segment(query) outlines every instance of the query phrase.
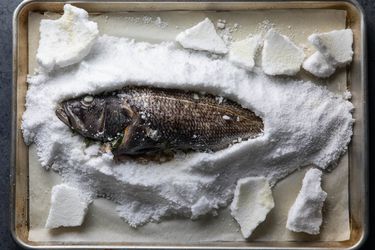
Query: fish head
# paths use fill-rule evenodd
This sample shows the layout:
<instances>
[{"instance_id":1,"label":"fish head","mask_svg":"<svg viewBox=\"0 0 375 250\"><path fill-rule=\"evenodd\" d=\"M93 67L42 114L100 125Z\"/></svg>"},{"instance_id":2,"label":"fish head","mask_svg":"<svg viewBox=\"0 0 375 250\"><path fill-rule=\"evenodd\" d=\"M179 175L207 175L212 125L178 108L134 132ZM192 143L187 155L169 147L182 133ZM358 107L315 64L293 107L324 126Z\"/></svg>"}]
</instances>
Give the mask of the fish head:
<instances>
[{"instance_id":1,"label":"fish head","mask_svg":"<svg viewBox=\"0 0 375 250\"><path fill-rule=\"evenodd\" d=\"M102 140L104 136L105 131L106 101L105 97L98 97L90 95L86 95L84 96L64 101L59 104L55 112L58 118L64 123L68 126L74 131L82 135L82 136L96 140Z\"/></svg>"}]
</instances>

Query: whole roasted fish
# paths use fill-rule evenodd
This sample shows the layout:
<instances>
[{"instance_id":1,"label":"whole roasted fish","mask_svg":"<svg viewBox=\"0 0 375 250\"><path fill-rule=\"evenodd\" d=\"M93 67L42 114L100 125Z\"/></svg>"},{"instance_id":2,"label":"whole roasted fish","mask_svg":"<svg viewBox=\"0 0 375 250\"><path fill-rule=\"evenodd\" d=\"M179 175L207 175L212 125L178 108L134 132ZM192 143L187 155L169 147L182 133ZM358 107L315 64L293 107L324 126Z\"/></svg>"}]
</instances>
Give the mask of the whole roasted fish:
<instances>
[{"instance_id":1,"label":"whole roasted fish","mask_svg":"<svg viewBox=\"0 0 375 250\"><path fill-rule=\"evenodd\" d=\"M232 143L259 136L262 132L264 126L261 118L257 116L251 111L229 100L211 95L178 90L164 89L145 87L126 87L121 90L109 93L104 93L96 96L88 95L62 102L55 111L58 118L75 131L85 137L104 142L112 142L112 151L115 156L124 155L138 155L158 153L167 150L176 150L215 151L228 147Z\"/></svg>"}]
</instances>

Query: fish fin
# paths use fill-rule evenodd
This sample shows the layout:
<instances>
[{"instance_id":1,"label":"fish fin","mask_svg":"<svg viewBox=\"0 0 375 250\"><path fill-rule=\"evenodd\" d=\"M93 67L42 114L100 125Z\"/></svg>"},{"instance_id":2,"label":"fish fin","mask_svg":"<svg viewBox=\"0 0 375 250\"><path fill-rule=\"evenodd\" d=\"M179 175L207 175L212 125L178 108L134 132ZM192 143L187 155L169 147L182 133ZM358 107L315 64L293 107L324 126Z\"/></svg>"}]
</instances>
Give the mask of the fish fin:
<instances>
[{"instance_id":1,"label":"fish fin","mask_svg":"<svg viewBox=\"0 0 375 250\"><path fill-rule=\"evenodd\" d=\"M125 128L123 137L121 142L117 148L113 149L112 153L117 157L121 155L151 155L156 153L162 151L164 146L159 142L152 139L149 135L149 128L141 124L137 118L132 124Z\"/></svg>"}]
</instances>

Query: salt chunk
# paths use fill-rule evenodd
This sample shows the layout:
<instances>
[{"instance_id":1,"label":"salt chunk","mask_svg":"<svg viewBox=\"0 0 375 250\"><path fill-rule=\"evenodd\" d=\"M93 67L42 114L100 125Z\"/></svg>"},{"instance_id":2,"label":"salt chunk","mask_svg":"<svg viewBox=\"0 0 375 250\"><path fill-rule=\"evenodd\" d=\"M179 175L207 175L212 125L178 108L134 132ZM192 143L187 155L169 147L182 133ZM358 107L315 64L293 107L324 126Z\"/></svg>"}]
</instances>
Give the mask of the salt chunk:
<instances>
[{"instance_id":1,"label":"salt chunk","mask_svg":"<svg viewBox=\"0 0 375 250\"><path fill-rule=\"evenodd\" d=\"M239 67L244 68L248 70L252 70L254 67L255 63L254 58L259 47L260 43L260 37L261 36L257 35L237 42L232 43L229 53L229 61L232 61L231 62Z\"/></svg>"},{"instance_id":2,"label":"salt chunk","mask_svg":"<svg viewBox=\"0 0 375 250\"><path fill-rule=\"evenodd\" d=\"M190 49L207 51L220 54L224 54L228 52L228 50L223 40L217 34L213 23L207 18L201 22L194 26L182 32L177 35L176 39L184 48L188 48Z\"/></svg>"},{"instance_id":3,"label":"salt chunk","mask_svg":"<svg viewBox=\"0 0 375 250\"><path fill-rule=\"evenodd\" d=\"M65 67L76 63L82 60L89 52L99 33L96 23L88 20L88 14L85 10L66 4L64 7L64 14L60 19L54 20L42 20L40 24L40 37L39 46L36 57L39 65L48 72L57 66L58 67Z\"/></svg>"},{"instance_id":4,"label":"salt chunk","mask_svg":"<svg viewBox=\"0 0 375 250\"><path fill-rule=\"evenodd\" d=\"M309 36L308 39L326 59L328 62L334 66L344 66L352 61L353 51L352 47L353 41L353 33L351 29L343 29L341 30L335 30L330 32L324 33L315 33Z\"/></svg>"},{"instance_id":5,"label":"salt chunk","mask_svg":"<svg viewBox=\"0 0 375 250\"><path fill-rule=\"evenodd\" d=\"M226 25L225 23L218 22L217 24L217 28L222 29L224 29Z\"/></svg>"},{"instance_id":6,"label":"salt chunk","mask_svg":"<svg viewBox=\"0 0 375 250\"><path fill-rule=\"evenodd\" d=\"M288 216L286 227L290 230L296 232L304 232L310 234L316 235L320 233L320 227L322 223L322 210L323 204L328 194L322 190L321 185L321 178L322 172L317 169L310 169L305 175L303 180L302 187L294 203L289 211Z\"/></svg>"},{"instance_id":7,"label":"salt chunk","mask_svg":"<svg viewBox=\"0 0 375 250\"><path fill-rule=\"evenodd\" d=\"M191 212L192 214L191 219L197 219L199 216L207 214L211 212L212 212L213 209L217 209L218 207L216 204L212 203L204 196L197 201L197 202L191 206Z\"/></svg>"},{"instance_id":8,"label":"salt chunk","mask_svg":"<svg viewBox=\"0 0 375 250\"><path fill-rule=\"evenodd\" d=\"M262 67L264 72L269 75L295 75L299 71L305 56L303 50L297 46L287 37L278 33L274 29L270 29L266 34L262 54Z\"/></svg>"},{"instance_id":9,"label":"salt chunk","mask_svg":"<svg viewBox=\"0 0 375 250\"><path fill-rule=\"evenodd\" d=\"M303 66L304 69L314 75L318 77L320 77L325 78L330 76L335 72L335 68L331 64L327 62L323 55L318 51L317 51L304 61Z\"/></svg>"},{"instance_id":10,"label":"salt chunk","mask_svg":"<svg viewBox=\"0 0 375 250\"><path fill-rule=\"evenodd\" d=\"M234 193L234 198L232 202L230 207L232 216L234 217L239 224L241 228L242 235L246 238L250 237L253 231L260 223L264 221L266 217L269 212L274 206L274 201L272 195L271 189L268 180L264 177L250 177L246 178L240 179L237 183L236 189Z\"/></svg>"},{"instance_id":11,"label":"salt chunk","mask_svg":"<svg viewBox=\"0 0 375 250\"><path fill-rule=\"evenodd\" d=\"M80 226L83 222L88 206L88 200L83 196L81 191L77 189L66 184L61 184L53 187L52 191L51 200L51 205L48 217L46 222L45 227L50 229L55 228L62 227L69 227Z\"/></svg>"},{"instance_id":12,"label":"salt chunk","mask_svg":"<svg viewBox=\"0 0 375 250\"><path fill-rule=\"evenodd\" d=\"M350 100L352 97L352 95L350 91L346 90L343 92L343 98L346 100Z\"/></svg>"}]
</instances>

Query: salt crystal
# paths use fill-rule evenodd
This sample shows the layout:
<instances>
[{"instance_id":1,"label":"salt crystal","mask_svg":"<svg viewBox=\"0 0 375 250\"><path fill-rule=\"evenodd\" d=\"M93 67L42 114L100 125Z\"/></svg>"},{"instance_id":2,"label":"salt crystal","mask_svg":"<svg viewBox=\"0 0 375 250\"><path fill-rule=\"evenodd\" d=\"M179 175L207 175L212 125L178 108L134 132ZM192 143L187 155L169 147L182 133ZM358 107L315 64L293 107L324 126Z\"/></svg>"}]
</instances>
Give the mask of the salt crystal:
<instances>
[{"instance_id":1,"label":"salt crystal","mask_svg":"<svg viewBox=\"0 0 375 250\"><path fill-rule=\"evenodd\" d=\"M66 4L64 7L64 14L60 19L54 20L42 20L40 24L40 37L39 46L36 57L39 65L44 68L47 72L50 71L56 67L65 67L76 63L82 60L90 51L99 34L98 28L96 23L88 20L88 14L85 10Z\"/></svg>"},{"instance_id":2,"label":"salt crystal","mask_svg":"<svg viewBox=\"0 0 375 250\"><path fill-rule=\"evenodd\" d=\"M200 216L210 213L213 209L217 209L219 207L215 205L215 204L211 202L204 196L203 196L194 204L192 205L191 210L192 216L191 214L191 219L196 219Z\"/></svg>"},{"instance_id":3,"label":"salt crystal","mask_svg":"<svg viewBox=\"0 0 375 250\"><path fill-rule=\"evenodd\" d=\"M176 39L184 48L188 48L190 49L207 51L220 54L224 54L228 52L228 50L224 42L217 34L214 26L212 22L207 18L201 22L194 26L182 32L177 35Z\"/></svg>"},{"instance_id":4,"label":"salt crystal","mask_svg":"<svg viewBox=\"0 0 375 250\"><path fill-rule=\"evenodd\" d=\"M318 77L326 78L327 77L331 76L335 71L335 67L328 63L322 54L318 51L312 55L304 61L303 66L304 69L314 75Z\"/></svg>"},{"instance_id":5,"label":"salt crystal","mask_svg":"<svg viewBox=\"0 0 375 250\"><path fill-rule=\"evenodd\" d=\"M346 100L350 100L352 97L352 95L350 91L346 90L345 90L343 94L343 98Z\"/></svg>"},{"instance_id":6,"label":"salt crystal","mask_svg":"<svg viewBox=\"0 0 375 250\"><path fill-rule=\"evenodd\" d=\"M234 197L230 207L232 215L240 225L242 234L244 238L249 238L256 227L265 220L268 213L274 206L274 202L271 189L269 183L267 179L263 177L249 177L247 178L240 179L237 183L236 189L234 193Z\"/></svg>"},{"instance_id":7,"label":"salt crystal","mask_svg":"<svg viewBox=\"0 0 375 250\"><path fill-rule=\"evenodd\" d=\"M63 227L70 227L79 226L82 224L87 211L88 205L87 198L81 196L82 191L68 185L64 184L60 184L53 187L52 191L51 200L51 205L49 213L45 227L50 229L54 228Z\"/></svg>"},{"instance_id":8,"label":"salt crystal","mask_svg":"<svg viewBox=\"0 0 375 250\"><path fill-rule=\"evenodd\" d=\"M309 36L308 39L326 59L328 62L334 66L344 66L352 61L353 51L352 47L353 41L353 33L351 29L344 29L342 30L335 30L330 32L324 33L315 33Z\"/></svg>"},{"instance_id":9,"label":"salt crystal","mask_svg":"<svg viewBox=\"0 0 375 250\"><path fill-rule=\"evenodd\" d=\"M257 51L260 45L260 37L261 36L257 35L237 42L232 43L229 53L229 61L230 61L237 66L244 68L248 70L252 70L254 68L255 64L255 63L254 59Z\"/></svg>"},{"instance_id":10,"label":"salt crystal","mask_svg":"<svg viewBox=\"0 0 375 250\"><path fill-rule=\"evenodd\" d=\"M294 203L290 209L288 214L288 218L286 226L289 230L296 232L304 232L310 234L316 235L320 233L320 227L322 223L322 210L323 204L328 194L322 190L321 185L321 178L322 172L317 169L310 169L305 175L303 180L302 187Z\"/></svg>"},{"instance_id":11,"label":"salt crystal","mask_svg":"<svg viewBox=\"0 0 375 250\"><path fill-rule=\"evenodd\" d=\"M225 23L218 22L217 24L217 28L222 29L226 28L225 27Z\"/></svg>"},{"instance_id":12,"label":"salt crystal","mask_svg":"<svg viewBox=\"0 0 375 250\"><path fill-rule=\"evenodd\" d=\"M278 33L274 29L270 29L267 33L265 37L264 45L262 53L262 67L264 72L269 75L295 75L299 71L305 56L303 50L297 46L287 37Z\"/></svg>"}]
</instances>

